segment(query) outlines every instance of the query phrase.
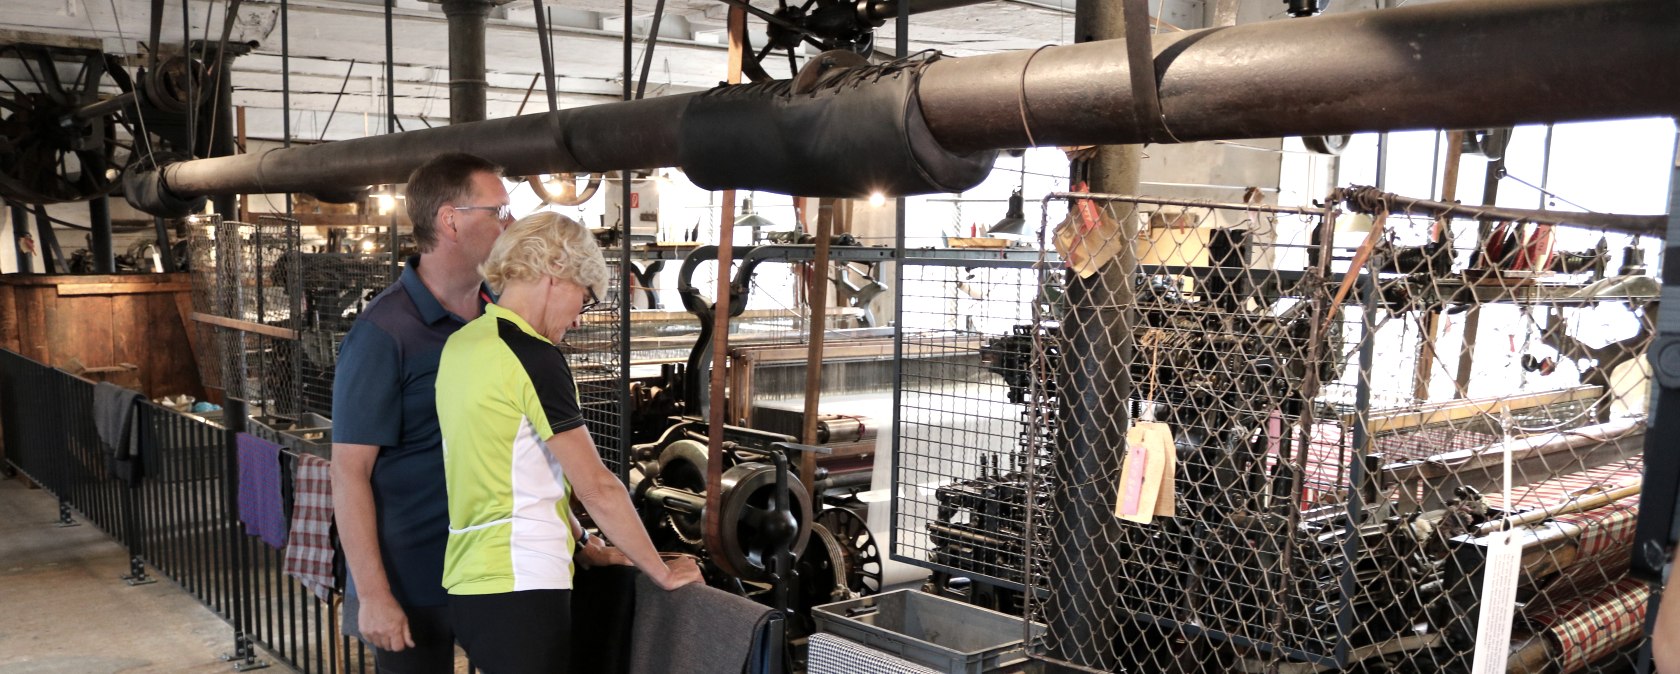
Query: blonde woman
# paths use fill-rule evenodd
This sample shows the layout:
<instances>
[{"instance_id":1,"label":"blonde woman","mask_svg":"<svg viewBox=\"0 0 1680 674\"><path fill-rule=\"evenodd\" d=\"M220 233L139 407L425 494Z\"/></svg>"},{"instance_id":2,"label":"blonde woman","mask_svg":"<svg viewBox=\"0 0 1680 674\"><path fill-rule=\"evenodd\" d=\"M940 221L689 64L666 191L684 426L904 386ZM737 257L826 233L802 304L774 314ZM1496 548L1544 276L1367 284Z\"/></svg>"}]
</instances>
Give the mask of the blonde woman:
<instances>
[{"instance_id":1,"label":"blonde woman","mask_svg":"<svg viewBox=\"0 0 1680 674\"><path fill-rule=\"evenodd\" d=\"M575 559L589 565L629 561L667 591L701 579L693 560L663 561L648 537L621 481L602 464L581 416L576 387L565 357L555 346L580 315L597 303L594 288L606 283L607 269L591 233L578 222L544 211L514 222L497 240L480 272L500 298L479 317L450 337L442 355L435 391L443 440L450 526L443 578L456 635L475 665L489 674L564 672L570 656L570 594ZM608 548L580 526L570 507L574 495L617 548Z\"/></svg>"}]
</instances>

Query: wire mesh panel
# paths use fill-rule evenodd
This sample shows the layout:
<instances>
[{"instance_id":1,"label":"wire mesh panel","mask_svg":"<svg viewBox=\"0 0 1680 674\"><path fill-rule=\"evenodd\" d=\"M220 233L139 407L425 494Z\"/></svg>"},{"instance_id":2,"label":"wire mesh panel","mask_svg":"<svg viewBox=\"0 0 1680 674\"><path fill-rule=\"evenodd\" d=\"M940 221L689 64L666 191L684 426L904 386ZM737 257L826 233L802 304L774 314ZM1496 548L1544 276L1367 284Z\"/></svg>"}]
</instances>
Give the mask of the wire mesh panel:
<instances>
[{"instance_id":1,"label":"wire mesh panel","mask_svg":"<svg viewBox=\"0 0 1680 674\"><path fill-rule=\"evenodd\" d=\"M1001 398L1017 420L1023 488L970 498L1015 520L979 520L966 539L1025 553L962 572L1023 581L1027 615L1049 627L1031 649L1041 659L1094 671L1468 671L1474 662L1512 671L1606 671L1632 666L1647 590L1625 578L1641 473L1649 312L1657 286L1636 237L1568 224L1580 215L1534 212L1529 225L1499 224L1499 214L1412 200L1363 188L1338 191L1325 212L1115 196L1053 195L1069 202L1069 220L1043 232L1046 265L1053 251L1066 263L1020 294L1044 299L1022 327L1021 391ZM939 445L912 439L913 419L929 414L905 363L902 464L961 465L974 440L958 437ZM1493 549L1517 546L1516 603L1483 609ZM900 485L905 512L915 513L914 494ZM1611 267L1610 249L1624 249L1621 269Z\"/></svg>"},{"instance_id":2,"label":"wire mesh panel","mask_svg":"<svg viewBox=\"0 0 1680 674\"><path fill-rule=\"evenodd\" d=\"M1025 480L1028 447L1027 369L1031 352L1034 305L1039 303L1039 272L1031 262L974 266L906 264L899 301L902 307L899 436L894 475L893 558L959 576L979 578L1018 589L1023 581L1026 533Z\"/></svg>"},{"instance_id":3,"label":"wire mesh panel","mask_svg":"<svg viewBox=\"0 0 1680 674\"><path fill-rule=\"evenodd\" d=\"M256 224L220 220L219 216L197 216L189 219L194 306L200 347L200 369L209 387L221 389L225 396L248 400L267 414L297 415L303 410L297 328L301 323L302 309L299 285L302 275L298 221L278 216L261 216Z\"/></svg>"},{"instance_id":4,"label":"wire mesh panel","mask_svg":"<svg viewBox=\"0 0 1680 674\"><path fill-rule=\"evenodd\" d=\"M621 369L624 334L620 327L623 274L615 274L616 281L603 300L580 317L579 324L567 331L561 344L577 385L580 405L585 421L604 464L615 473L622 474L624 463L621 429L624 422L622 398L626 384Z\"/></svg>"},{"instance_id":5,"label":"wire mesh panel","mask_svg":"<svg viewBox=\"0 0 1680 674\"><path fill-rule=\"evenodd\" d=\"M332 388L339 348L355 320L379 293L396 281L399 270L393 263L391 254L378 249L367 250L359 246L328 246L313 252L300 252L298 261L299 277L295 285L300 307L298 379L303 411L330 416L332 408ZM389 238L388 232L374 228L340 228L328 231L327 241L353 240L352 230L376 230L362 236L361 241L377 241Z\"/></svg>"}]
</instances>

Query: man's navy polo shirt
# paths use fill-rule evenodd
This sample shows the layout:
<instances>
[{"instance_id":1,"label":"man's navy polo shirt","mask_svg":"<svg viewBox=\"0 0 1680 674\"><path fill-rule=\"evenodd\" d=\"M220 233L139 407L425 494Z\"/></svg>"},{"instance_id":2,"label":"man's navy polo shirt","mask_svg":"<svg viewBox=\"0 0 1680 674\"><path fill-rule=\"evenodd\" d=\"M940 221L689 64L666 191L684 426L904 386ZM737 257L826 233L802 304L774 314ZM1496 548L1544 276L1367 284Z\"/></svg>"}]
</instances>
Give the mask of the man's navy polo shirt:
<instances>
[{"instance_id":1,"label":"man's navy polo shirt","mask_svg":"<svg viewBox=\"0 0 1680 674\"><path fill-rule=\"evenodd\" d=\"M398 282L385 289L363 310L341 345L333 387L333 442L379 446L371 480L383 563L395 598L404 606L446 606L448 596L440 584L448 535L448 514L442 447L434 386L441 353L448 338L467 323L443 306L418 277L419 258L410 258ZM487 289L480 289L481 306L490 296Z\"/></svg>"}]
</instances>

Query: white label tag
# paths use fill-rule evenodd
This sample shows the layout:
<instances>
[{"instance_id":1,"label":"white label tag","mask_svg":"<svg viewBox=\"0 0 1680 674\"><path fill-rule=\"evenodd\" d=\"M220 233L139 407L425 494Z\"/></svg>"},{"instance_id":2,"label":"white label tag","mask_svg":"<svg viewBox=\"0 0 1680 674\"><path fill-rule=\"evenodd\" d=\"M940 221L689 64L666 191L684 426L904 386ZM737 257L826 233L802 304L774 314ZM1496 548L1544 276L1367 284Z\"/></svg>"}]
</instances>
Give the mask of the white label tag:
<instances>
[{"instance_id":1,"label":"white label tag","mask_svg":"<svg viewBox=\"0 0 1680 674\"><path fill-rule=\"evenodd\" d=\"M1522 547L1514 532L1499 532L1488 547L1477 627L1477 638L1471 674L1505 674L1511 645L1510 636L1514 615L1516 590L1521 568Z\"/></svg>"}]
</instances>

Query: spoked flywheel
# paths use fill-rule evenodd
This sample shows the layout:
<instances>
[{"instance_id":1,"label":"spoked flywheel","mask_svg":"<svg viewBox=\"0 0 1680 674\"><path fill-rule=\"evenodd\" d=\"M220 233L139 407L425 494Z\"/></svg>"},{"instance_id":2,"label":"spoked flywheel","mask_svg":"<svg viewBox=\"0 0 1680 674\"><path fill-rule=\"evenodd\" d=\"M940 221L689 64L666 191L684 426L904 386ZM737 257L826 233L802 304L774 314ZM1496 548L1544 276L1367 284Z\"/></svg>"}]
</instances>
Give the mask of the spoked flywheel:
<instances>
[{"instance_id":1,"label":"spoked flywheel","mask_svg":"<svg viewBox=\"0 0 1680 674\"><path fill-rule=\"evenodd\" d=\"M15 61L21 64L24 75L17 77L0 76L0 195L23 202L37 204L87 200L110 194L126 164L134 157L134 130L124 111L133 98L133 86L117 58L93 50L14 44L0 46L0 62ZM101 99L101 84L113 83L120 93L112 98ZM128 132L119 136L119 126Z\"/></svg>"},{"instance_id":2,"label":"spoked flywheel","mask_svg":"<svg viewBox=\"0 0 1680 674\"><path fill-rule=\"evenodd\" d=\"M828 508L817 515L814 520L834 536L844 554L847 586L854 593L864 596L880 593L882 585L883 564L878 546L864 519L847 508Z\"/></svg>"}]
</instances>

